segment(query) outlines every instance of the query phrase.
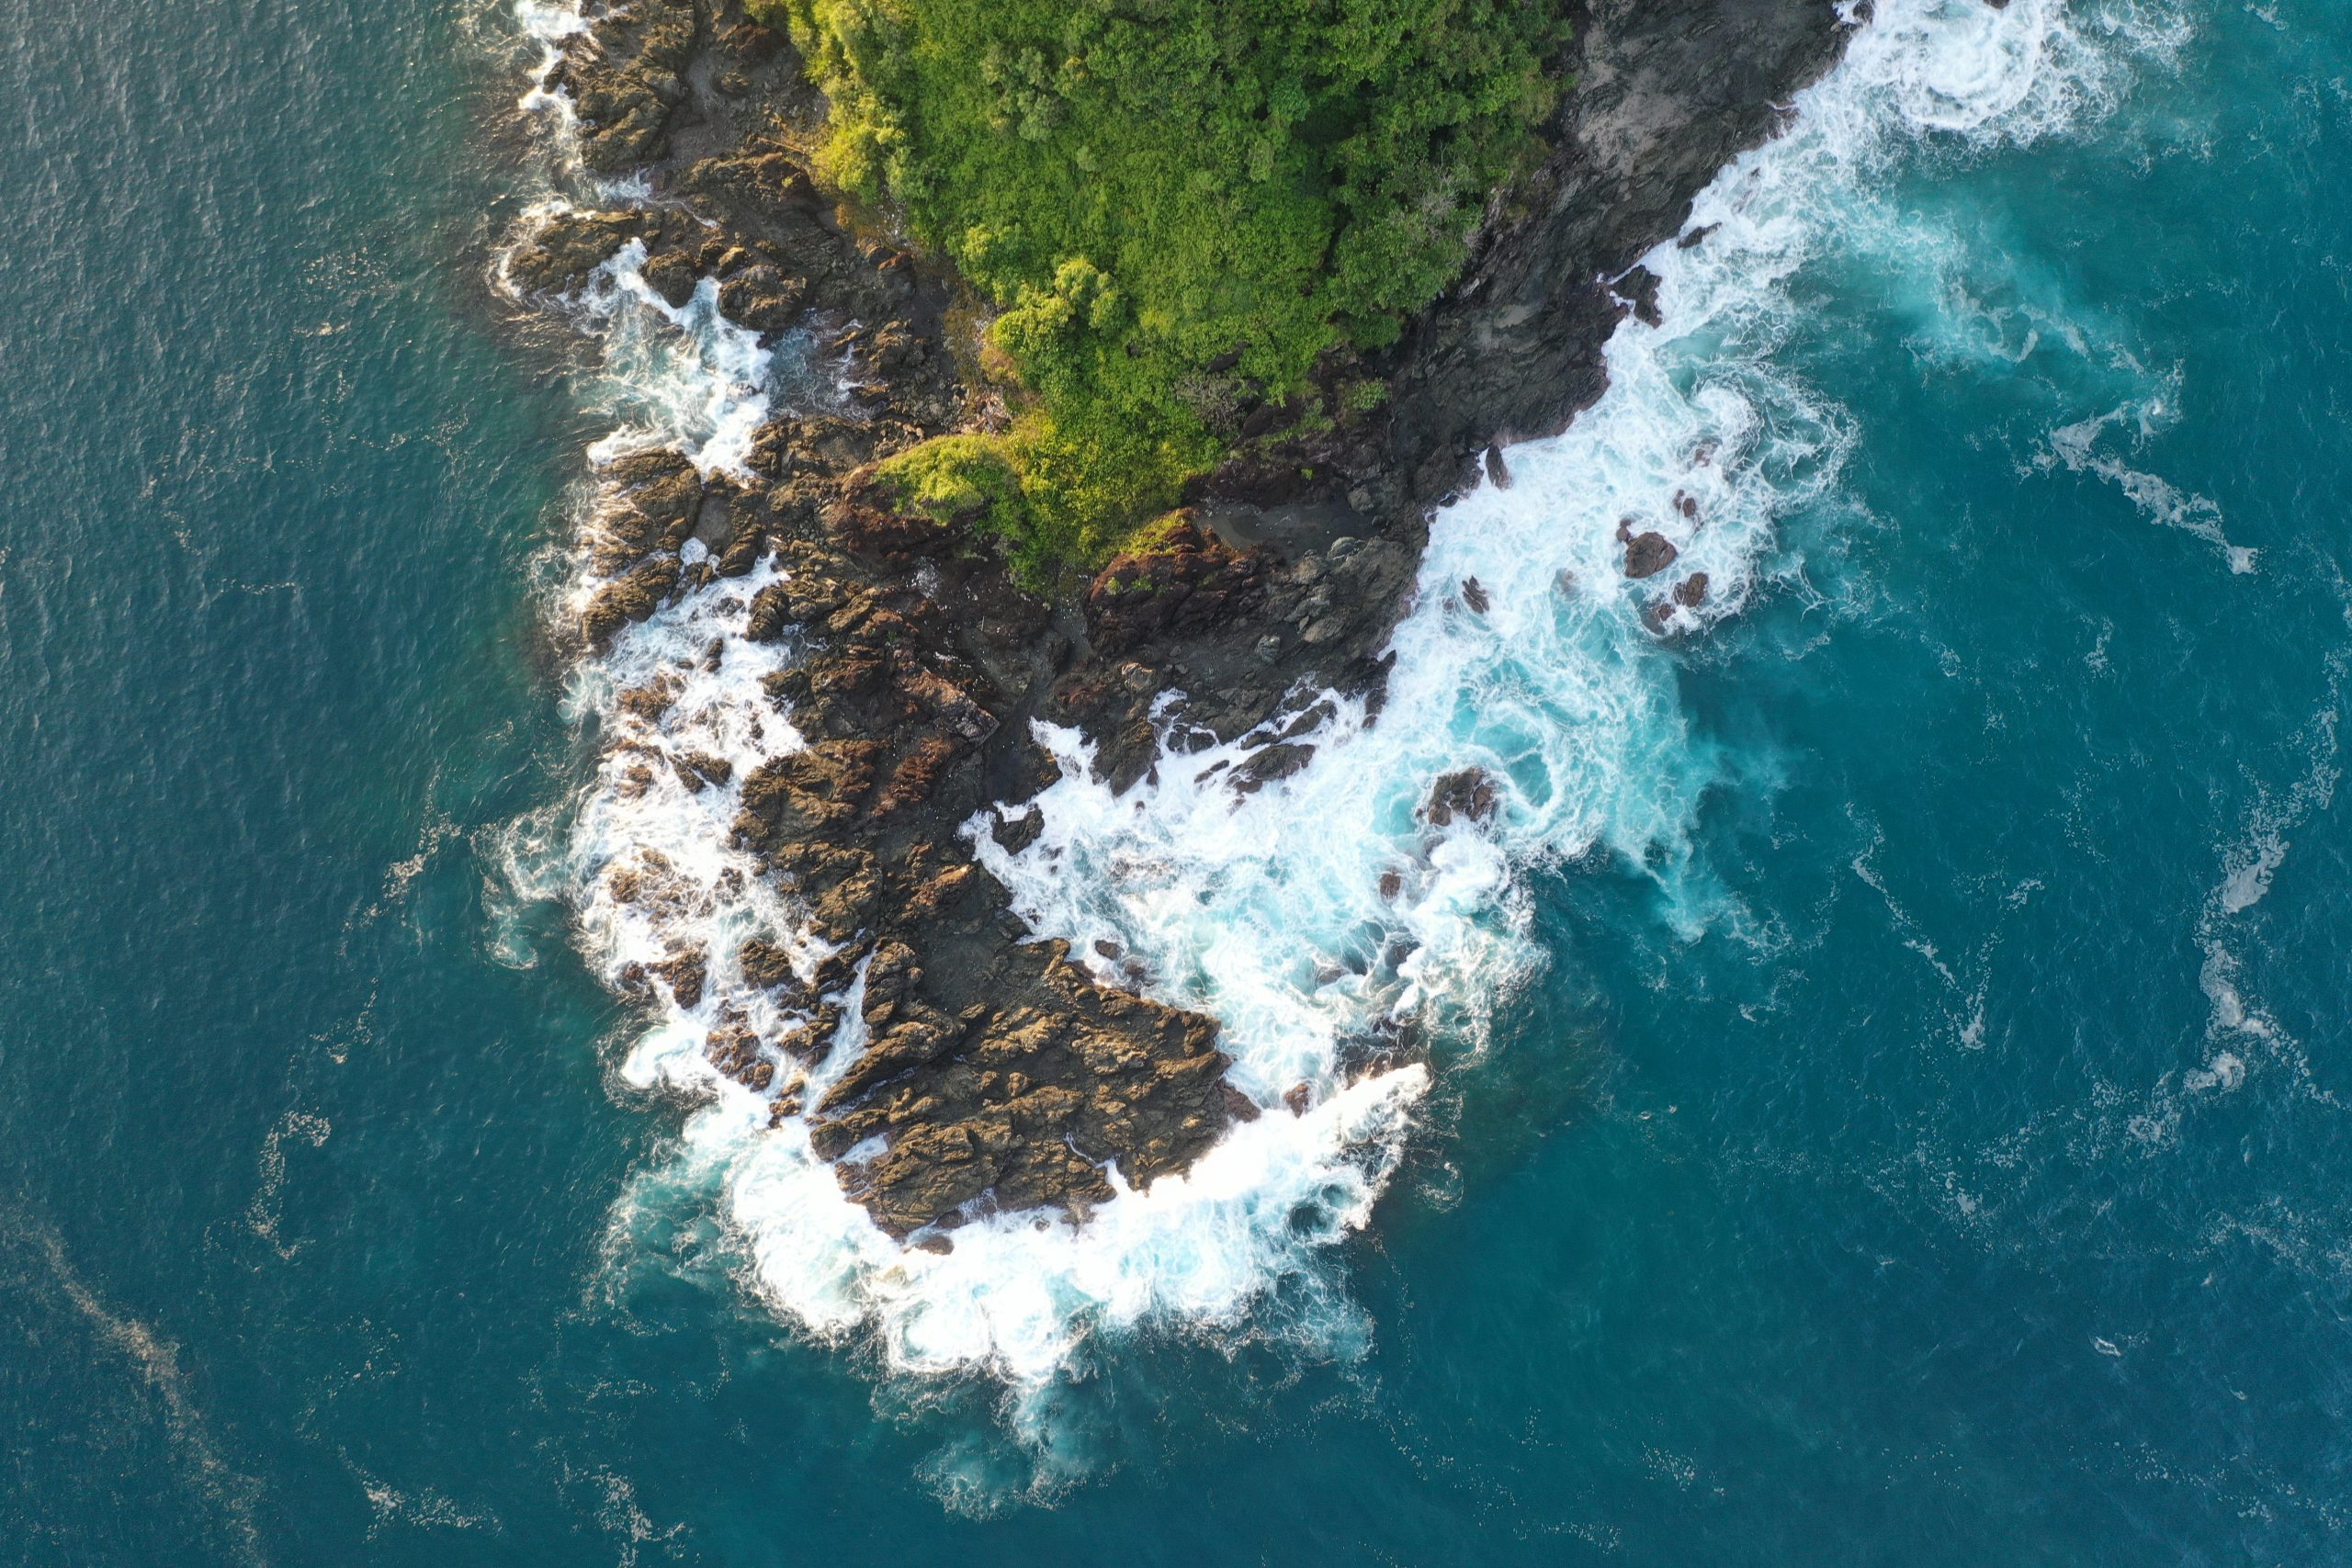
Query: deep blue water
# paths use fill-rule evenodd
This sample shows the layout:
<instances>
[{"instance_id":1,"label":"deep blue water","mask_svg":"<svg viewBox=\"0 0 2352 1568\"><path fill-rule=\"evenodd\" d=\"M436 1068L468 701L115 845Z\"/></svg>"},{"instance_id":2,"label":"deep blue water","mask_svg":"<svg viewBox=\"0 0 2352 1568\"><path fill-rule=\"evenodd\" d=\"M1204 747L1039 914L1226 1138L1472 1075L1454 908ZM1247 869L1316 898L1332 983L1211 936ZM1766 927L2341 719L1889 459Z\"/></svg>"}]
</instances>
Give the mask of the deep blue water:
<instances>
[{"instance_id":1,"label":"deep blue water","mask_svg":"<svg viewBox=\"0 0 2352 1568\"><path fill-rule=\"evenodd\" d=\"M1774 588L1678 659L1677 700L1723 764L1695 837L1720 912L1695 938L1626 867L1589 862L1540 880L1536 930L1554 962L1485 1055L1446 1081L1433 1131L1336 1269L1371 1328L1354 1358L1151 1335L1105 1353L1060 1432L1084 1478L1035 1498L986 1386L876 1383L866 1353L797 1341L731 1283L725 1241L690 1208L609 1240L614 1206L675 1131L675 1111L611 1084L625 1021L548 911L501 893L499 834L583 776L533 592L584 435L561 342L511 320L481 278L523 157L503 23L473 6L67 4L0 22L0 101L17 107L10 265L0 271L0 1560L30 1563L1196 1562L2302 1563L2342 1560L2352 1530L2352 836L2335 795L2352 613L2343 484L2352 470L2352 17L2332 0L2205 1L2175 57L2139 57L2120 105L2068 134L1988 151L1926 141L1883 194L1926 249L1854 239L1792 282L1803 318L1778 362L1837 409L1853 441L1836 490L1782 525ZM947 1475L983 1477L986 1507L948 1506Z\"/></svg>"}]
</instances>

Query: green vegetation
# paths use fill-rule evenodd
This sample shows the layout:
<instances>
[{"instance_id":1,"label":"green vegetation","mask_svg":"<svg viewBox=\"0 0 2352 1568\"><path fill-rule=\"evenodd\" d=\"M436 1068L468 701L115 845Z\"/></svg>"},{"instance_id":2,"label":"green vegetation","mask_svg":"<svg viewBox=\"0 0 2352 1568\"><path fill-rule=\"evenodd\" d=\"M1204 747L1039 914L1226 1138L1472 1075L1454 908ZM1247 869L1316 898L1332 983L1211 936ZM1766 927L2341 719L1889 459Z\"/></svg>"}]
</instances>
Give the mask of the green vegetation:
<instances>
[{"instance_id":1,"label":"green vegetation","mask_svg":"<svg viewBox=\"0 0 2352 1568\"><path fill-rule=\"evenodd\" d=\"M954 437L894 461L888 474L923 510L971 516L1000 534L1032 580L1099 554L1175 501L1183 480L1215 464L1258 402L1302 399L1327 355L1381 346L1458 271L1489 190L1516 171L1558 91L1544 67L1566 37L1555 0L755 0L754 9L786 25L834 109L820 172L861 199L899 203L912 231L1001 309L989 335L1026 390L1011 432L1001 437ZM1344 417L1376 403L1379 385L1356 380L1322 414Z\"/></svg>"}]
</instances>

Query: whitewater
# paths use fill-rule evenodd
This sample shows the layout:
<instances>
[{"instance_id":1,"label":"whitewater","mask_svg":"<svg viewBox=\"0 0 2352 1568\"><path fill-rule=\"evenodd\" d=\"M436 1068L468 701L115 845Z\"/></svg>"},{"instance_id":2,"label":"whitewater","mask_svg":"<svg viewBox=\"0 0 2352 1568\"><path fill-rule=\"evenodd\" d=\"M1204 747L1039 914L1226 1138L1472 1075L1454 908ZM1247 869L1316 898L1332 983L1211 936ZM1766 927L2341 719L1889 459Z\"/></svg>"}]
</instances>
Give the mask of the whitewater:
<instances>
[{"instance_id":1,"label":"whitewater","mask_svg":"<svg viewBox=\"0 0 2352 1568\"><path fill-rule=\"evenodd\" d=\"M1120 1195L1084 1221L1005 1213L964 1226L947 1255L901 1248L845 1196L799 1118L717 1071L703 1051L713 1026L738 1019L769 1038L797 1020L742 976L736 954L753 938L785 946L806 981L825 955L791 903L729 840L740 784L694 784L668 758L718 756L738 780L803 743L761 689L796 649L744 637L751 599L780 569L695 588L571 672L565 709L601 746L595 774L576 799L514 824L504 858L516 890L568 907L592 964L616 987L685 947L709 953L709 984L694 1008L672 1005L628 1045L621 1077L690 1103L676 1147L643 1171L611 1219L616 1248L684 1207L711 1206L739 1241L745 1287L797 1330L827 1342L870 1342L890 1374L995 1376L1033 1431L1046 1393L1109 1340L1145 1328L1216 1337L1274 1333L1340 1353L1363 1332L1332 1274L1331 1245L1366 1224L1426 1116L1434 1069L1351 1070L1366 1038L1415 1029L1442 1066L1486 1049L1490 1023L1544 966L1527 891L1532 877L1602 861L1649 879L1658 915L1680 937L1764 942L1693 850L1695 814L1728 773L1679 705L1677 661L1760 594L1809 592L1804 562L1781 543L1781 521L1833 496L1863 414L1826 400L1774 360L1803 306L1791 288L1807 260L1834 246L1863 247L1916 269L1934 295L1943 235L1881 199L1895 168L2074 133L2100 120L2130 87L2136 65L2178 48L2184 26L2173 9L2117 0L1883 0L1832 74L1799 97L1783 134L1730 164L1698 198L1685 233L1651 253L1662 325L1627 318L1606 346L1610 390L1561 436L1511 448L1508 489L1488 482L1438 513L1381 709L1331 693L1308 768L1238 797L1224 776L1272 731L1162 761L1153 779L1114 796L1074 733L1040 727L1063 776L1036 799L1044 829L1017 855L994 841L986 812L967 831L1035 934L1141 960L1148 995L1218 1018L1236 1085L1264 1105L1306 1083L1308 1109L1238 1125L1185 1175ZM574 617L598 584L590 560L606 468L630 451L673 449L710 475L737 472L770 411L828 394L803 345L769 348L720 314L711 280L674 308L644 285L639 247L616 255L565 315L594 344L582 404L610 424L571 502L576 538L555 563L546 613ZM2050 459L2116 482L2160 525L2191 527L2248 570L2208 512L2131 469L2102 441L2163 405L2164 376L2146 372L2131 414L2052 434ZM551 203L611 201L642 192L588 179L571 154L570 105L546 84L556 41L585 27L577 9L520 0L516 23L545 51L523 107L542 125ZM1700 603L1674 603L1624 575L1623 528L1669 538L1679 581L1706 576ZM1440 778L1475 767L1497 785L1493 818L1430 829L1421 809ZM862 1049L855 1005L802 1094L810 1105ZM659 711L624 694L659 688Z\"/></svg>"}]
</instances>

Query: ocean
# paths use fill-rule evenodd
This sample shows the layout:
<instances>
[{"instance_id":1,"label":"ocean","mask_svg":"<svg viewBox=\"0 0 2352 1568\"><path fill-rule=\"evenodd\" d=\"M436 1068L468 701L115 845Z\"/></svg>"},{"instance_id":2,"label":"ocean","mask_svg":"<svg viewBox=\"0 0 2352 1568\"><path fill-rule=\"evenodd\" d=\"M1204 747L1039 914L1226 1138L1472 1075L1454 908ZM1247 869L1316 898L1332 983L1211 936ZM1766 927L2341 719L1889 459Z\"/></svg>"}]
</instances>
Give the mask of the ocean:
<instances>
[{"instance_id":1,"label":"ocean","mask_svg":"<svg viewBox=\"0 0 2352 1568\"><path fill-rule=\"evenodd\" d=\"M1313 766L1244 806L1179 769L1114 799L1071 736L1034 847L985 853L1040 935L1120 942L1163 998L1215 1012L1251 1093L1315 1085L1312 1111L1253 1122L1193 1171L1068 1224L968 1226L944 1258L881 1242L797 1134L709 1081L695 1017L636 1010L608 979L662 937L599 897L601 869L649 846L718 887L726 812L621 789L594 744L620 686L733 626L719 598L683 604L578 666L548 630L582 591L570 547L589 451L668 445L723 471L766 406L826 396L823 367L649 295L625 255L568 315L525 310L500 288L499 250L537 203L589 197L535 71L571 11L537 0L296 7L60 4L0 19L0 101L18 104L12 265L0 272L0 1562L33 1564L1282 1563L2318 1563L2346 1556L2352 1508L2352 833L2336 804L2352 626L2342 482L2352 460L2352 16L2332 0L1882 0L1846 62L1699 199L1696 244L1657 252L1663 324L1619 330L1606 399L1439 516L1385 712L1339 704ZM1668 532L1707 592L1664 624L1618 570L1622 518ZM1347 1084L1347 1039L1405 1013L1427 1024L1431 1066ZM689 689L672 721L752 755L741 665ZM1413 816L1437 777L1475 765L1497 783L1495 818L1431 835ZM752 888L692 913L729 940L789 913Z\"/></svg>"}]
</instances>

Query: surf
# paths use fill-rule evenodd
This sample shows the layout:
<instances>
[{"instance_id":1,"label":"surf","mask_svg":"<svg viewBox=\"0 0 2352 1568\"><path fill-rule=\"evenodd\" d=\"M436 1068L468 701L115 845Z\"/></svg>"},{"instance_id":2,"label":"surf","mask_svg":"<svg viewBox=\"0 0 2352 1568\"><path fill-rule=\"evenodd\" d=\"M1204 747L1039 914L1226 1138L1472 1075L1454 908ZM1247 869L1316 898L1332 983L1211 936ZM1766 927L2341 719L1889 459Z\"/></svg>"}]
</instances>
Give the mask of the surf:
<instances>
[{"instance_id":1,"label":"surf","mask_svg":"<svg viewBox=\"0 0 2352 1568\"><path fill-rule=\"evenodd\" d=\"M1200 750L1171 732L1152 776L1119 795L1096 773L1081 736L1039 726L1062 777L1032 803L1002 803L966 830L1035 939L1060 939L1105 979L1218 1018L1235 1084L1272 1111L1233 1130L1189 1170L1076 1215L995 1214L962 1227L949 1254L903 1248L845 1196L803 1121L711 1066L704 1042L729 1022L770 1034L799 1021L743 976L739 954L752 939L782 947L805 982L827 955L791 902L729 838L743 778L803 742L763 689L796 650L746 637L750 601L781 569L707 581L579 660L565 708L603 750L579 796L510 832L505 869L521 894L562 903L591 965L653 1015L627 1046L621 1078L690 1101L678 1141L614 1211L617 1247L653 1213L705 1204L723 1218L745 1260L744 1284L779 1317L818 1342L871 1345L887 1374L920 1380L985 1374L1009 1388L1016 1427L1041 1441L1046 1393L1105 1344L1147 1329L1213 1337L1261 1329L1275 1295L1291 1302L1279 1331L1335 1352L1359 1340L1333 1248L1369 1223L1410 1146L1442 1066L1491 1047L1497 1019L1548 962L1531 927L1533 878L1603 861L1647 880L1662 919L1690 941L1741 919L1693 846L1696 814L1728 766L1679 702L1677 660L1761 595L1793 591L1804 566L1781 542L1784 521L1833 497L1860 422L1776 362L1799 309L1790 289L1810 256L1899 222L1878 200L1890 174L1925 148L1964 154L2073 132L2109 110L2129 84L2131 60L2177 40L2170 13L2041 0L1888 0L1853 39L1843 64L1795 102L1781 135L1735 161L1699 197L1686 229L1642 261L1657 278L1656 323L1629 314L1606 346L1610 390L1558 437L1510 448L1503 470L1437 513L1383 701L1302 691L1283 728L1316 752L1304 770L1243 795L1230 777L1273 728ZM602 469L630 452L674 451L707 474L738 471L783 374L755 335L724 319L707 279L679 307L647 288L623 249L564 313L595 345L582 405L609 424L574 502L576 536L593 536ZM541 120L551 187L590 201L627 194L580 171L549 52L521 107ZM564 556L548 614L574 615L598 581L584 547ZM808 1103L863 1048L854 1005L806 1084ZM686 949L709 954L693 994L643 986L648 970ZM551 51L580 13L520 0L515 25ZM1041 830L1016 854L989 829L1035 804ZM1667 546L1659 570L1629 576L1629 540ZM614 897L615 873L635 876L638 897Z\"/></svg>"}]
</instances>

